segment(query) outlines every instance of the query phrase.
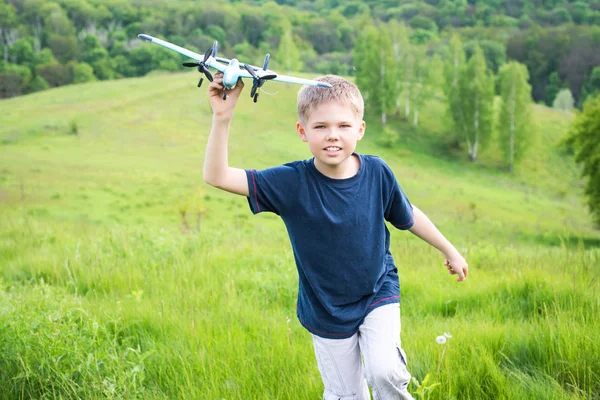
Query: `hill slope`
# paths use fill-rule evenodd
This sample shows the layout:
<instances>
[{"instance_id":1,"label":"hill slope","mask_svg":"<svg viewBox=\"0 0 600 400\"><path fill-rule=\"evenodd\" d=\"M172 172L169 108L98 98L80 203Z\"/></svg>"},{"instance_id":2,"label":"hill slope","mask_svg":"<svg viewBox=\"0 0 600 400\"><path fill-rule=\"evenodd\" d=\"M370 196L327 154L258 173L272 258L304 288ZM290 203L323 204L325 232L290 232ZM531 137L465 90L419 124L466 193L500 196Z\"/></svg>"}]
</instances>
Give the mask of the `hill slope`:
<instances>
[{"instance_id":1,"label":"hill slope","mask_svg":"<svg viewBox=\"0 0 600 400\"><path fill-rule=\"evenodd\" d=\"M205 144L210 127L211 115L205 90L194 89L195 74L173 74L136 79L72 86L1 102L3 111L0 117L0 139L2 143L2 187L4 202L24 204L49 215L73 215L74 210L96 221L115 219L129 222L154 220L162 224L176 222L178 204L198 188L213 196L233 202L232 198L202 184L201 175ZM400 135L400 143L395 149L383 149L376 145L379 127L369 124L365 140L359 144L358 152L379 154L390 163L411 200L422 207L447 229L453 230L453 220L468 225L469 240L478 240L482 235L529 241L536 236L575 236L598 238L588 221L589 217L581 198L581 188L575 165L570 157L560 155L556 145L568 126L571 117L537 105L534 113L542 138L513 177L491 166L499 161L493 149L479 157L488 163L472 164L438 146L445 132L443 103L433 102L424 109L421 128L417 131L407 124L395 123ZM240 102L233 125L230 145L231 164L245 168L261 168L311 156L307 148L297 138L295 132L295 97L298 87L293 85L268 85L266 90L277 93L271 96L263 92L259 104L254 104L245 96ZM136 196L134 188L142 188L152 195L151 204L135 209L146 196ZM72 124L77 125L78 135L68 135ZM210 206L207 220L216 215Z\"/></svg>"},{"instance_id":2,"label":"hill slope","mask_svg":"<svg viewBox=\"0 0 600 400\"><path fill-rule=\"evenodd\" d=\"M0 371L1 398L82 398L317 399L323 394L309 335L293 317L298 284L294 260L283 224L272 214L251 217L245 200L201 184L201 171L211 116L205 90L195 89L195 74L177 74L66 87L0 102ZM600 234L592 229L583 204L575 166L554 147L569 119L545 108L535 108L536 119L545 136L522 172L510 177L493 167L498 158L494 148L481 157L491 161L474 165L442 150L437 144L444 134L443 105L434 102L426 107L419 131L394 121L401 134L400 144L391 150L378 147L378 124L370 122L359 152L380 154L390 165L411 201L425 211L470 262L469 278L459 285L446 273L441 255L408 233L392 230L392 249L402 282L402 345L408 354L410 372L421 382L429 374L429 384L439 383L430 399L595 399L600 389L600 293L598 286ZM239 102L230 139L231 165L247 168L262 168L311 155L294 133L296 86L269 85L257 106L246 94ZM434 338L448 331L453 337L443 347Z\"/></svg>"}]
</instances>

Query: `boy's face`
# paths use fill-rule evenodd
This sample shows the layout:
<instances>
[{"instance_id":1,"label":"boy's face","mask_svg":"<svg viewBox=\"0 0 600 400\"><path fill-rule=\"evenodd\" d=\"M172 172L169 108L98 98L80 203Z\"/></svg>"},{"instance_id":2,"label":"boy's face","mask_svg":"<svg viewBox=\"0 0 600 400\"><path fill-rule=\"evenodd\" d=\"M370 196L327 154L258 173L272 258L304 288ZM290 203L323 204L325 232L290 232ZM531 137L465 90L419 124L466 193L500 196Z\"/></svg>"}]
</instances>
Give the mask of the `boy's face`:
<instances>
[{"instance_id":1,"label":"boy's face","mask_svg":"<svg viewBox=\"0 0 600 400\"><path fill-rule=\"evenodd\" d=\"M305 122L298 121L296 126L298 135L303 141L308 143L310 151L314 155L317 168L321 167L325 170L340 172L343 174L345 168L350 168L351 163L349 159L356 148L357 142L361 140L364 134L365 122L359 119L351 106L335 101L320 104L313 110Z\"/></svg>"}]
</instances>

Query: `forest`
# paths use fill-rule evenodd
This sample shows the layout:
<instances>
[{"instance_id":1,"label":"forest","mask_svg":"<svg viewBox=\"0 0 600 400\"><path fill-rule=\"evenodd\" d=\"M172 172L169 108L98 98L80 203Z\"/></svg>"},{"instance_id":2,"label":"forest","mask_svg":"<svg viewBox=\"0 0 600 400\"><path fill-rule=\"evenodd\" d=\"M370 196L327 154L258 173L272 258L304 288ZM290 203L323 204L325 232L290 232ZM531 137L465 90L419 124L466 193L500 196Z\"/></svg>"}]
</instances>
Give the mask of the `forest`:
<instances>
[{"instance_id":1,"label":"forest","mask_svg":"<svg viewBox=\"0 0 600 400\"><path fill-rule=\"evenodd\" d=\"M150 2L135 0L3 0L0 4L0 98L12 97L68 84L146 75L152 71L180 71L182 58L178 55L141 42L136 34L146 33L202 53L217 39L225 56L238 58L259 64L267 51L273 55L272 69L319 74L356 75L356 65L353 55L360 34L369 26L386 26L390 23L398 23L407 29L410 44L425 48L429 55L438 54L444 63L450 50L450 37L459 35L469 58L476 46L482 49L488 67L496 74L506 62L516 61L527 66L533 100L552 105L560 89L569 89L575 105L581 107L586 98L600 89L600 1L521 0L489 1L412 0L362 1L343 0L293 1L175 1L157 0ZM501 86L496 83L496 94Z\"/></svg>"}]
</instances>

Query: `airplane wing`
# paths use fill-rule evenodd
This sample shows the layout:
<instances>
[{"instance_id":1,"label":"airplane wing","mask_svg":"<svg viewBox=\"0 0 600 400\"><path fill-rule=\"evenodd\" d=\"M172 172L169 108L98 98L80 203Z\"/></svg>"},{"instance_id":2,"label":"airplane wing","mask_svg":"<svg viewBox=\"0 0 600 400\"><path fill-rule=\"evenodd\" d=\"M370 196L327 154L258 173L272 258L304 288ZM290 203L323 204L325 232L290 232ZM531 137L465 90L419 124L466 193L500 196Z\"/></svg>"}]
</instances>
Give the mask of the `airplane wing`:
<instances>
[{"instance_id":1,"label":"airplane wing","mask_svg":"<svg viewBox=\"0 0 600 400\"><path fill-rule=\"evenodd\" d=\"M283 75L276 75L278 76L272 80L277 81L278 81L291 83L305 85L322 87L331 88L332 86L328 83L311 80Z\"/></svg>"},{"instance_id":2,"label":"airplane wing","mask_svg":"<svg viewBox=\"0 0 600 400\"><path fill-rule=\"evenodd\" d=\"M204 60L204 56L171 43L145 34L139 34L138 37L147 41L157 44L200 62ZM284 75L278 75L272 80L283 82L305 85L324 87L331 88L332 86L327 83ZM222 62L229 62L230 60L219 57L211 57L207 60L207 64L211 67L219 71L224 73L227 67L228 66L221 63ZM239 76L243 78L253 78L251 74L245 69L242 63L239 63L240 67ZM258 76L262 76L275 73L269 70L265 71L257 67L247 64L255 69Z\"/></svg>"},{"instance_id":3,"label":"airplane wing","mask_svg":"<svg viewBox=\"0 0 600 400\"><path fill-rule=\"evenodd\" d=\"M150 42L155 43L169 49L177 52L183 55L193 59L199 62L204 60L204 56L176 45L151 36L144 34L139 34L138 37L145 40ZM226 66L220 63L214 57L208 57L207 64L212 67L222 72L226 71L225 70Z\"/></svg>"}]
</instances>

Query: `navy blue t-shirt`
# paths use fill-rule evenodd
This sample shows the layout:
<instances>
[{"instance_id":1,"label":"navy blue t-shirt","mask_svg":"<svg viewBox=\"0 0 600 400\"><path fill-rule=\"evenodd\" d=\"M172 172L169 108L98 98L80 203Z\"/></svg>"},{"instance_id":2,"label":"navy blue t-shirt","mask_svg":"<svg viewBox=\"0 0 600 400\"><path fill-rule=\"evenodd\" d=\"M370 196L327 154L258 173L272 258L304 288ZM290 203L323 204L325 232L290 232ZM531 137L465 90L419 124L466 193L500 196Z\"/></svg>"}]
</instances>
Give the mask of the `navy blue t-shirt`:
<instances>
[{"instance_id":1,"label":"navy blue t-shirt","mask_svg":"<svg viewBox=\"0 0 600 400\"><path fill-rule=\"evenodd\" d=\"M385 224L385 219L398 229L409 229L413 224L412 207L397 182L390 168L378 157L354 153L359 157L360 167L356 175L346 179L332 179L319 172L314 165L314 159L293 162L264 170L246 170L249 192L248 202L253 213L274 212L282 218L288 231L299 275L299 289L297 305L297 315L302 325L313 334L327 338L346 338L355 334L368 312L379 306L399 302L400 291L397 270L389 250L390 234Z\"/></svg>"}]
</instances>

